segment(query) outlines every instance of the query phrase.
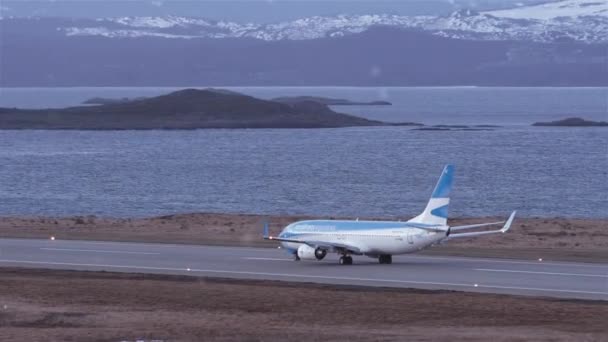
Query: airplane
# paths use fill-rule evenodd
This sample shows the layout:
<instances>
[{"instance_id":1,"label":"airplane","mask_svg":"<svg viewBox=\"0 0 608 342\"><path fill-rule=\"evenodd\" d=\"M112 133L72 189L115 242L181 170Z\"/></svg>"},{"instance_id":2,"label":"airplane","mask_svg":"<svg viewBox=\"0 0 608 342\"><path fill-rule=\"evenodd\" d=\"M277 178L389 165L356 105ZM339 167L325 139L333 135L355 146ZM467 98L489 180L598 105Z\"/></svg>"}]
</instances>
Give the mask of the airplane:
<instances>
[{"instance_id":1,"label":"airplane","mask_svg":"<svg viewBox=\"0 0 608 342\"><path fill-rule=\"evenodd\" d=\"M457 226L447 226L448 209L454 173L454 165L446 165L439 179L428 203L421 214L405 222L397 221L330 220L310 220L294 222L285 227L277 237L269 235L268 223L264 223L263 239L280 242L282 248L292 255L295 261L306 260L323 260L328 253L336 253L340 255L338 264L345 265L351 265L353 261L352 255L361 255L373 258L377 258L380 264L391 264L393 255L412 253L455 238L472 237L497 233L505 233L509 230L517 211L513 211L506 221ZM496 230L476 231L466 231L466 230L503 224L502 228Z\"/></svg>"}]
</instances>

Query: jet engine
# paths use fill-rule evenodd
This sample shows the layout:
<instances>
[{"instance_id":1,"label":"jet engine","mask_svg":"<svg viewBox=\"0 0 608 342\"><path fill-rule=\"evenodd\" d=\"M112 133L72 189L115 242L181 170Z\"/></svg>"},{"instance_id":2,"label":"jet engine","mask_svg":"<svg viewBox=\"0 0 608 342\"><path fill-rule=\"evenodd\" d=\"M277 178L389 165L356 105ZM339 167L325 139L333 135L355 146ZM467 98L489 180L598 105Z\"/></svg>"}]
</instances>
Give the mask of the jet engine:
<instances>
[{"instance_id":1,"label":"jet engine","mask_svg":"<svg viewBox=\"0 0 608 342\"><path fill-rule=\"evenodd\" d=\"M309 260L321 260L326 256L327 252L326 250L319 248L313 248L307 245L302 245L297 249L297 254L300 259Z\"/></svg>"}]
</instances>

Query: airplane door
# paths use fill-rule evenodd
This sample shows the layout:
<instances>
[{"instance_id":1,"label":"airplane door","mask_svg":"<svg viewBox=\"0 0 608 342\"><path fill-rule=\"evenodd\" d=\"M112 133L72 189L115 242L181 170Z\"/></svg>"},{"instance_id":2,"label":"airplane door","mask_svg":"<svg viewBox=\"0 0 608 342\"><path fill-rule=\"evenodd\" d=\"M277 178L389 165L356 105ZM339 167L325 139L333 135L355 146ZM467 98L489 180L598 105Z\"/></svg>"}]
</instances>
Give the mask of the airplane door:
<instances>
[{"instance_id":1,"label":"airplane door","mask_svg":"<svg viewBox=\"0 0 608 342\"><path fill-rule=\"evenodd\" d=\"M407 234L407 240L409 244L413 244L414 242L413 238L413 234L411 232Z\"/></svg>"}]
</instances>

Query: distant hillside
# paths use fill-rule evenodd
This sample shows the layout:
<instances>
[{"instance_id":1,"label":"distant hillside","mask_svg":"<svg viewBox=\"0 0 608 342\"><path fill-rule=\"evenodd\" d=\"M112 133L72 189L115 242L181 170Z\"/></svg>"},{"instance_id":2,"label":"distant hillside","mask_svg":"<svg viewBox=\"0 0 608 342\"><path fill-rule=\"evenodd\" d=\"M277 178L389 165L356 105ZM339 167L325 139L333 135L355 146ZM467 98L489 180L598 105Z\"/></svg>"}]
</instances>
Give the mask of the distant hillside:
<instances>
[{"instance_id":1,"label":"distant hillside","mask_svg":"<svg viewBox=\"0 0 608 342\"><path fill-rule=\"evenodd\" d=\"M219 91L215 89L204 90L186 89L161 96L124 102L110 103L93 106L84 106L55 109L27 110L14 108L0 108L0 129L73 129L96 130L152 129L242 128L313 128L384 125L384 123L335 112L325 105L311 101L302 101L288 104L264 100L232 92Z\"/></svg>"}]
</instances>

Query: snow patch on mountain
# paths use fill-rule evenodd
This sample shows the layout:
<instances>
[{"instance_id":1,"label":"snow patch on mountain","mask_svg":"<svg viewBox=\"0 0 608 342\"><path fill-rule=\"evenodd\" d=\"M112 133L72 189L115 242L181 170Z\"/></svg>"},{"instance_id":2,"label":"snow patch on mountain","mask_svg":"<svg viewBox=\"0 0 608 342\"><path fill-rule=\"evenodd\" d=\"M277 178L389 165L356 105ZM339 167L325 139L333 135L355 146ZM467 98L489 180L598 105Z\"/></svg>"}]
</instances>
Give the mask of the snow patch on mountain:
<instances>
[{"instance_id":1,"label":"snow patch on mountain","mask_svg":"<svg viewBox=\"0 0 608 342\"><path fill-rule=\"evenodd\" d=\"M566 17L570 18L574 18L586 16L599 16L608 17L608 1L604 0L566 0L561 1L545 3L533 6L528 6L509 9L483 12L487 14L497 17L519 19L532 19L547 20Z\"/></svg>"},{"instance_id":2,"label":"snow patch on mountain","mask_svg":"<svg viewBox=\"0 0 608 342\"><path fill-rule=\"evenodd\" d=\"M150 37L173 38L187 39L198 38L197 36L172 34L159 32L157 32L134 30L109 29L105 27L92 27L80 28L71 27L63 29L67 36L100 36L110 38L127 38Z\"/></svg>"},{"instance_id":3,"label":"snow patch on mountain","mask_svg":"<svg viewBox=\"0 0 608 342\"><path fill-rule=\"evenodd\" d=\"M111 19L110 20L122 25L140 28L163 28L196 26L212 26L208 21L202 19L181 17L171 16L166 17L126 17ZM98 19L98 21L102 21L105 19Z\"/></svg>"}]
</instances>

